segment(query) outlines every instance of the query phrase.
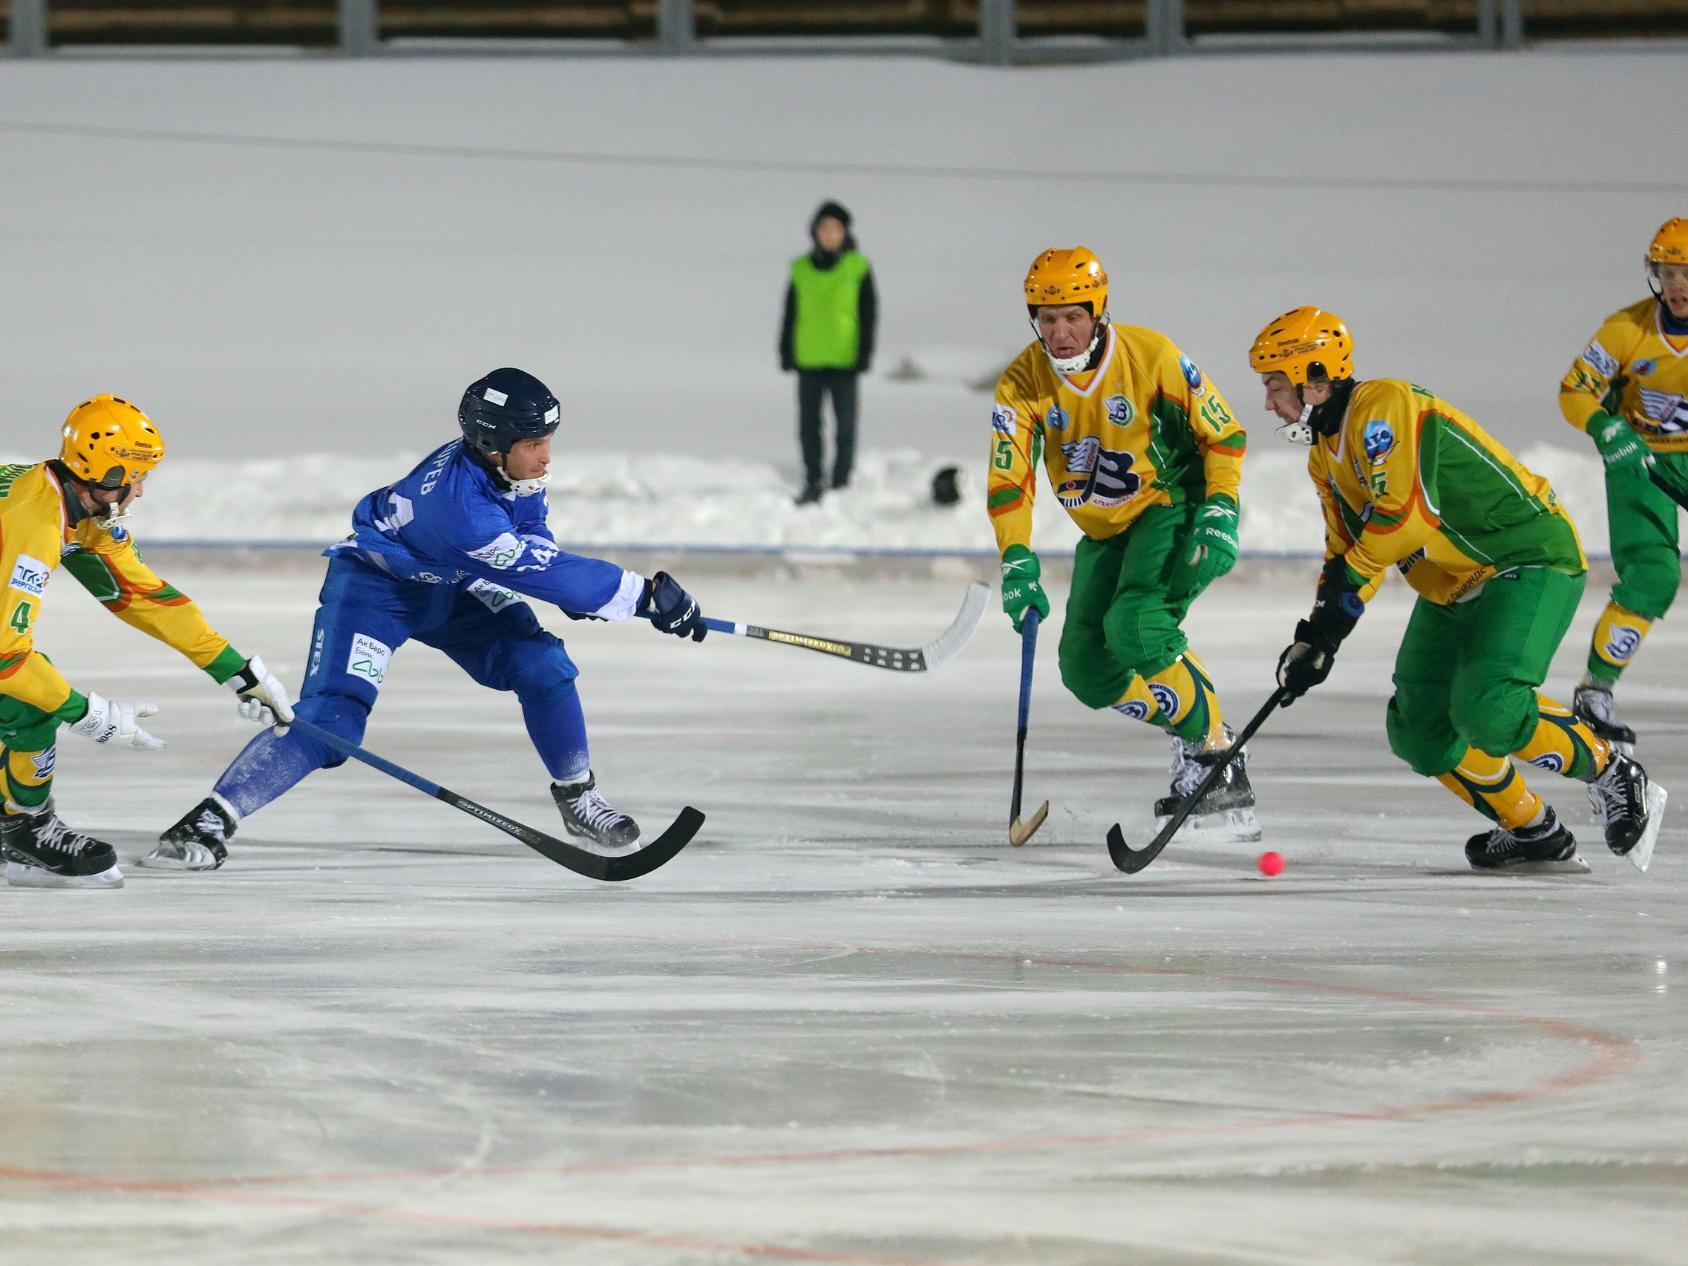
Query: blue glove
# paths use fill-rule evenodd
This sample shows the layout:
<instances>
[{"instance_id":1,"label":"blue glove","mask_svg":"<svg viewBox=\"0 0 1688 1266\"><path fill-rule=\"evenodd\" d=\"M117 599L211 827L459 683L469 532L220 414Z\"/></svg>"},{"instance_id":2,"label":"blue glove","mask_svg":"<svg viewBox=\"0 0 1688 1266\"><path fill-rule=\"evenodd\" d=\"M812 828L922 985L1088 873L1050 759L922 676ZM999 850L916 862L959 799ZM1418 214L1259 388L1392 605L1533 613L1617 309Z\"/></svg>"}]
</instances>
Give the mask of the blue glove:
<instances>
[{"instance_id":1,"label":"blue glove","mask_svg":"<svg viewBox=\"0 0 1688 1266\"><path fill-rule=\"evenodd\" d=\"M660 571L649 579L636 611L638 615L648 617L659 631L700 642L704 639L708 631L697 602L666 572Z\"/></svg>"}]
</instances>

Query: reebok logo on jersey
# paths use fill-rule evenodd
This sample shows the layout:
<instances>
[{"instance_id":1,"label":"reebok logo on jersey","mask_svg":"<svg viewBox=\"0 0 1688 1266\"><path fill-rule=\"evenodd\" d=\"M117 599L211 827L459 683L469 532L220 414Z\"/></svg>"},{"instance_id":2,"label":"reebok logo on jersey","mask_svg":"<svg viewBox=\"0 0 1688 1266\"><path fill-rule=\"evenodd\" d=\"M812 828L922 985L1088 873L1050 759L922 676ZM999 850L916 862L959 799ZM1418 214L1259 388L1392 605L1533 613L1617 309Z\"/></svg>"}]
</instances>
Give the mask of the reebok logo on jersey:
<instances>
[{"instance_id":1,"label":"reebok logo on jersey","mask_svg":"<svg viewBox=\"0 0 1688 1266\"><path fill-rule=\"evenodd\" d=\"M50 573L50 569L44 562L27 555L19 555L9 582L10 588L35 597L43 597Z\"/></svg>"},{"instance_id":2,"label":"reebok logo on jersey","mask_svg":"<svg viewBox=\"0 0 1688 1266\"><path fill-rule=\"evenodd\" d=\"M1598 340L1594 340L1584 352L1582 359L1606 378L1610 378L1616 374L1619 368L1618 363L1603 347Z\"/></svg>"},{"instance_id":3,"label":"reebok logo on jersey","mask_svg":"<svg viewBox=\"0 0 1688 1266\"><path fill-rule=\"evenodd\" d=\"M494 569L503 570L512 566L522 554L526 547L524 542L507 531L480 548L469 552L470 557L486 563Z\"/></svg>"},{"instance_id":4,"label":"reebok logo on jersey","mask_svg":"<svg viewBox=\"0 0 1688 1266\"><path fill-rule=\"evenodd\" d=\"M367 635L359 634L354 636L346 667L346 672L372 682L377 688L383 683L393 652L387 645Z\"/></svg>"}]
</instances>

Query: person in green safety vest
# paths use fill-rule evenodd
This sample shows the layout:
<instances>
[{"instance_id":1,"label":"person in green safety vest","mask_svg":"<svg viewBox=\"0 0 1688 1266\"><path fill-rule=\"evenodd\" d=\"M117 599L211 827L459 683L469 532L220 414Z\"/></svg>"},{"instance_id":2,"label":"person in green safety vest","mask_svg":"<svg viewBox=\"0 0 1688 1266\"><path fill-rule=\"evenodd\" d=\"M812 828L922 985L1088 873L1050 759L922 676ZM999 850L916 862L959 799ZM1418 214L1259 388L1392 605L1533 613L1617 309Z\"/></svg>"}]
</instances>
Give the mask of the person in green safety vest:
<instances>
[{"instance_id":1,"label":"person in green safety vest","mask_svg":"<svg viewBox=\"0 0 1688 1266\"><path fill-rule=\"evenodd\" d=\"M829 483L832 490L847 487L854 462L858 405L858 376L870 369L877 321L877 298L870 265L852 237L850 211L833 200L820 205L809 226L813 249L792 262L785 300L780 342L781 369L798 373L798 427L806 482L796 504L818 503L824 492L822 409L824 397L830 394L836 426L836 450Z\"/></svg>"}]
</instances>

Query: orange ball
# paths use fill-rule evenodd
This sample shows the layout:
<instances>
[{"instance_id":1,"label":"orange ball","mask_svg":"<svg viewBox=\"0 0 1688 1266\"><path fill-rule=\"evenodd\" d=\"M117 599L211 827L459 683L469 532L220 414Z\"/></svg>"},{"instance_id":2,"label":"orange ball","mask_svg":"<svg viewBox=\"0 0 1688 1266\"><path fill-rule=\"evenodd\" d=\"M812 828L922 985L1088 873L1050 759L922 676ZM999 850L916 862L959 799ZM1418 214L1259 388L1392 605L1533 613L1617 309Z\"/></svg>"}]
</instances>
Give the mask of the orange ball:
<instances>
[{"instance_id":1,"label":"orange ball","mask_svg":"<svg viewBox=\"0 0 1688 1266\"><path fill-rule=\"evenodd\" d=\"M1258 859L1257 864L1260 873L1268 877L1276 876L1284 870L1285 860L1281 854L1275 851L1262 852Z\"/></svg>"}]
</instances>

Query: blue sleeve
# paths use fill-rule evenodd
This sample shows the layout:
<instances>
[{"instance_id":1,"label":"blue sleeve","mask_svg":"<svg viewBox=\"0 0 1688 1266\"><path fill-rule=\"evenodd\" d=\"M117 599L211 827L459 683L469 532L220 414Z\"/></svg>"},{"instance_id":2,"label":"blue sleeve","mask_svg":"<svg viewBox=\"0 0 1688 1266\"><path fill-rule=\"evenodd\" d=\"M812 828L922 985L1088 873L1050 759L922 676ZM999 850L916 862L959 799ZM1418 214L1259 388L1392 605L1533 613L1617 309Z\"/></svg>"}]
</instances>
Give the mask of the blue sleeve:
<instances>
[{"instance_id":1,"label":"blue sleeve","mask_svg":"<svg viewBox=\"0 0 1688 1266\"><path fill-rule=\"evenodd\" d=\"M600 615L609 619L631 618L643 591L643 578L612 563L567 552L557 545L546 525L525 515L515 521L499 508L486 504L462 506L449 523L435 523L436 548L449 553L452 565L470 575L575 613Z\"/></svg>"}]
</instances>

